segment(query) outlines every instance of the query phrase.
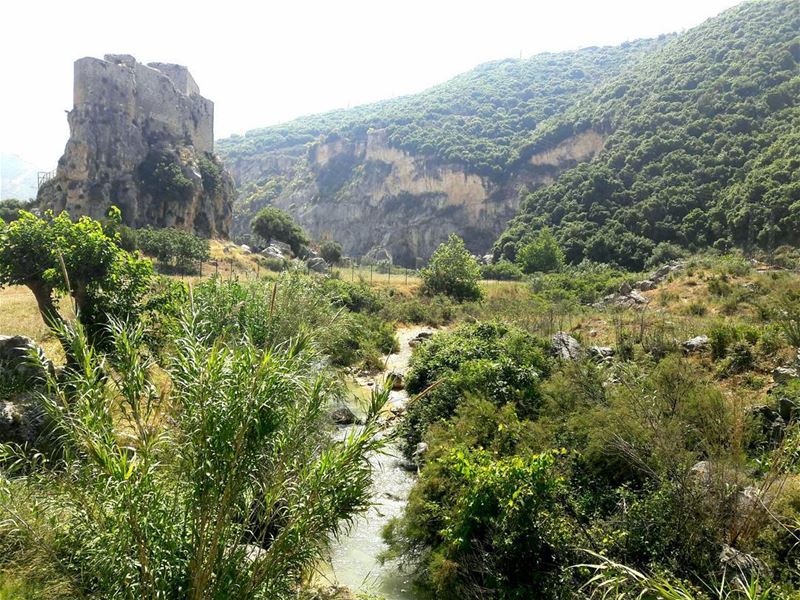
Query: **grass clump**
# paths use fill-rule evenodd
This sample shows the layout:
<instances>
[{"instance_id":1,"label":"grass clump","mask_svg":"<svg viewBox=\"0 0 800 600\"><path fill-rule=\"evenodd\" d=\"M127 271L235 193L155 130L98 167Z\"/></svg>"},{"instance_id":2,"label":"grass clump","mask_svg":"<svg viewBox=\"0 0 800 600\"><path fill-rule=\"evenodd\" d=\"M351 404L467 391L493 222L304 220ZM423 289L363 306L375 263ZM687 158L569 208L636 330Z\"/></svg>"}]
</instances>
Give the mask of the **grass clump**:
<instances>
[{"instance_id":1,"label":"grass clump","mask_svg":"<svg viewBox=\"0 0 800 600\"><path fill-rule=\"evenodd\" d=\"M159 393L152 379L155 363L144 347L144 327L111 323L112 352L104 357L91 348L81 327L65 328L61 335L70 342L75 362L58 381L51 377L45 405L62 450L46 461L6 448L27 476L5 480L0 501L6 509L0 539L20 539L45 549L87 595L120 598L293 598L297 587L324 552L330 535L338 534L368 504L371 469L368 454L381 448L376 420L386 394L374 396L363 424L338 442L328 437L323 426L326 407L338 396L307 336L296 336L259 348L243 338L232 344L209 335L198 311L190 311L183 321L172 358L164 365L172 385ZM34 503L24 512L13 509L23 498Z\"/></svg>"}]
</instances>

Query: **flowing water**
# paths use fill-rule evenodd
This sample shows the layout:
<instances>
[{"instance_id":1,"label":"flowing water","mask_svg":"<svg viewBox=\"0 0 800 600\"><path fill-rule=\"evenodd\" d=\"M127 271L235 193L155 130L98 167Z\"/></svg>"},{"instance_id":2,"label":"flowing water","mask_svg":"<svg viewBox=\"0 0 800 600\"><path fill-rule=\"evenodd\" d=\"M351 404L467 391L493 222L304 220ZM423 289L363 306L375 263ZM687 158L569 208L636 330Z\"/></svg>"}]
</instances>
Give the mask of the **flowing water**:
<instances>
[{"instance_id":1,"label":"flowing water","mask_svg":"<svg viewBox=\"0 0 800 600\"><path fill-rule=\"evenodd\" d=\"M333 583L346 586L354 592L370 593L382 596L389 600L413 600L415 596L412 589L410 576L402 571L396 562L389 561L382 565L378 557L386 549L382 539L382 529L390 519L401 515L417 475L402 468L403 458L396 445L390 445L383 454L373 456L371 460L375 468L372 495L373 506L357 520L353 528L333 544L331 549L330 572L323 575ZM400 328L397 334L400 344L399 352L386 357L386 373L393 372L404 374L407 369L412 350L408 342L423 331L432 331L424 327ZM389 404L404 404L407 400L407 393L402 391L392 391ZM357 378L356 382L367 390L371 389L370 380ZM372 379L373 385L382 383L383 376Z\"/></svg>"}]
</instances>

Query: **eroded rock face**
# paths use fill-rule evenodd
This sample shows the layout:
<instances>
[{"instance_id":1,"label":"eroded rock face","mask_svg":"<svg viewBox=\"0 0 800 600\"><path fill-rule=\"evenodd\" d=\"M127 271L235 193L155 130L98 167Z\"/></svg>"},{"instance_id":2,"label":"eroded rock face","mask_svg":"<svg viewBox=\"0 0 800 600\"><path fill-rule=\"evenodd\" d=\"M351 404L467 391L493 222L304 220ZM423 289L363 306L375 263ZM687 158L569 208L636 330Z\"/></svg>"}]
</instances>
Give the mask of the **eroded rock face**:
<instances>
[{"instance_id":1,"label":"eroded rock face","mask_svg":"<svg viewBox=\"0 0 800 600\"><path fill-rule=\"evenodd\" d=\"M474 253L484 254L517 211L521 187L549 184L565 169L592 158L603 148L605 137L591 131L563 142L553 149L536 154L510 177L500 181L470 172L457 164L444 164L424 155L414 154L392 146L385 131L377 129L352 138L335 136L312 143L306 148L292 146L257 156L233 156L227 161L241 190L253 190L242 195L232 230L234 235L247 234L252 213L269 203L290 212L314 239L330 237L341 243L346 254L359 257L384 255L395 264L412 267L422 264L451 233L458 233Z\"/></svg>"},{"instance_id":2,"label":"eroded rock face","mask_svg":"<svg viewBox=\"0 0 800 600\"><path fill-rule=\"evenodd\" d=\"M129 55L106 55L104 60L88 57L77 60L74 66L74 108L69 112L70 137L54 177L40 188L38 198L43 205L57 212L65 210L73 216L84 215L103 218L111 205L120 207L124 223L133 226L177 227L208 237L227 237L230 227L234 194L233 181L213 152L213 102L199 95L199 88L186 67L162 63L141 64Z\"/></svg>"}]
</instances>

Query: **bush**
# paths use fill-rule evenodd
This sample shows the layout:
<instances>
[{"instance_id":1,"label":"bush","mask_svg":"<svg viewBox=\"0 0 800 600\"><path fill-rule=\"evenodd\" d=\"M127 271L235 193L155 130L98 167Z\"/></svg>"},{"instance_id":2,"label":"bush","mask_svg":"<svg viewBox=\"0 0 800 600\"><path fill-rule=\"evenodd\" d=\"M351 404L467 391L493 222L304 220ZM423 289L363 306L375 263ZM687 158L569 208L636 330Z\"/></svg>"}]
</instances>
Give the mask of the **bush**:
<instances>
[{"instance_id":1,"label":"bush","mask_svg":"<svg viewBox=\"0 0 800 600\"><path fill-rule=\"evenodd\" d=\"M696 316L705 316L708 311L707 306L701 302L696 301L689 304L686 308L686 312L691 315Z\"/></svg>"},{"instance_id":2,"label":"bush","mask_svg":"<svg viewBox=\"0 0 800 600\"><path fill-rule=\"evenodd\" d=\"M744 342L736 342L728 352L726 358L719 366L720 375L727 376L744 372L753 368L755 362L751 346Z\"/></svg>"},{"instance_id":3,"label":"bush","mask_svg":"<svg viewBox=\"0 0 800 600\"><path fill-rule=\"evenodd\" d=\"M157 200L164 198L171 200L184 202L190 199L193 191L193 185L190 179L183 173L183 169L177 156L159 151L150 151L138 168L138 175L144 191Z\"/></svg>"},{"instance_id":4,"label":"bush","mask_svg":"<svg viewBox=\"0 0 800 600\"><path fill-rule=\"evenodd\" d=\"M224 185L224 174L222 166L211 156L201 155L198 159L198 166L200 171L203 187L205 192L210 195L215 196L222 192Z\"/></svg>"},{"instance_id":5,"label":"bush","mask_svg":"<svg viewBox=\"0 0 800 600\"><path fill-rule=\"evenodd\" d=\"M661 242L655 246L650 257L646 260L645 265L648 268L654 268L660 265L669 263L687 256L687 252L683 249L675 244L668 242Z\"/></svg>"},{"instance_id":6,"label":"bush","mask_svg":"<svg viewBox=\"0 0 800 600\"><path fill-rule=\"evenodd\" d=\"M208 260L209 256L209 241L187 231L173 228L155 229L149 227L135 231L138 248L144 253L154 257L164 266L179 273L194 273L198 271L200 262Z\"/></svg>"},{"instance_id":7,"label":"bush","mask_svg":"<svg viewBox=\"0 0 800 600\"><path fill-rule=\"evenodd\" d=\"M519 251L517 255L517 262L524 273L544 272L550 272L559 270L563 267L565 259L564 254L554 237L548 228L543 228L537 235L534 240L523 246Z\"/></svg>"},{"instance_id":8,"label":"bush","mask_svg":"<svg viewBox=\"0 0 800 600\"><path fill-rule=\"evenodd\" d=\"M510 281L514 281L522 279L523 273L521 269L515 264L505 259L502 259L497 262L484 265L481 266L481 277L487 280Z\"/></svg>"},{"instance_id":9,"label":"bush","mask_svg":"<svg viewBox=\"0 0 800 600\"><path fill-rule=\"evenodd\" d=\"M268 245L273 238L289 245L296 256L300 256L304 245L309 244L309 239L303 230L288 213L276 207L267 206L257 213L251 222L252 231L263 239Z\"/></svg>"},{"instance_id":10,"label":"bush","mask_svg":"<svg viewBox=\"0 0 800 600\"><path fill-rule=\"evenodd\" d=\"M497 458L490 452L456 446L435 462L427 463L420 476L420 482L412 494L404 518L387 529L386 536L396 549L426 547L420 567L424 584L436 598L450 599L482 597L488 589L503 598L534 598L559 597L563 578L562 570L575 560L571 550L576 543L575 527L562 500L567 490L556 469L557 452Z\"/></svg>"},{"instance_id":11,"label":"bush","mask_svg":"<svg viewBox=\"0 0 800 600\"><path fill-rule=\"evenodd\" d=\"M415 351L405 378L406 389L412 394L418 394L435 385L423 395L411 402L405 420L401 426L405 451L410 454L432 424L452 416L461 402L470 394L485 398L498 406L511 402L523 416L532 414L539 400L539 379L550 367L544 355L544 344L522 330L495 323L481 323L462 326L451 332L438 334Z\"/></svg>"},{"instance_id":12,"label":"bush","mask_svg":"<svg viewBox=\"0 0 800 600\"><path fill-rule=\"evenodd\" d=\"M730 325L717 323L711 328L708 334L713 360L721 360L727 355L728 347L739 338L736 328Z\"/></svg>"},{"instance_id":13,"label":"bush","mask_svg":"<svg viewBox=\"0 0 800 600\"><path fill-rule=\"evenodd\" d=\"M167 393L159 393L150 378L154 365L142 348L143 329L112 324L110 361L92 352L80 327L65 331L78 360L59 380L50 379L46 407L63 448L63 459L54 465L38 465L16 490L0 479L0 502L7 507L17 496L34 500L30 513L42 515L43 531L37 531L16 512L4 515L1 534L13 530L32 547L54 538L53 546L46 548L88 595L106 598L182 599L189 598L296 598L297 587L325 555L327 540L369 504L371 470L369 455L382 447L376 418L387 394L373 398L364 425L337 442L323 428L326 406L338 396L304 337L278 348L260 349L241 341L231 346L205 338L199 322L190 319L182 324L183 333L166 368L173 383Z\"/></svg>"},{"instance_id":14,"label":"bush","mask_svg":"<svg viewBox=\"0 0 800 600\"><path fill-rule=\"evenodd\" d=\"M342 247L340 243L332 240L327 240L320 243L319 253L322 258L328 263L332 265L338 264L342 257Z\"/></svg>"},{"instance_id":15,"label":"bush","mask_svg":"<svg viewBox=\"0 0 800 600\"><path fill-rule=\"evenodd\" d=\"M422 292L426 294L443 294L451 297L458 301L471 300L479 300L482 296L482 292L479 286L480 270L478 263L465 247L462 239L455 234L451 234L446 242L440 245L434 253L428 267L420 271L423 282Z\"/></svg>"},{"instance_id":16,"label":"bush","mask_svg":"<svg viewBox=\"0 0 800 600\"><path fill-rule=\"evenodd\" d=\"M384 298L380 296L364 282L358 283L351 283L340 279L328 278L323 282L323 287L335 304L342 306L353 312L360 312L375 313L382 309L385 304Z\"/></svg>"},{"instance_id":17,"label":"bush","mask_svg":"<svg viewBox=\"0 0 800 600\"><path fill-rule=\"evenodd\" d=\"M202 317L202 324L207 335L232 341L247 339L258 347L271 347L314 331L315 345L335 364L346 366L370 356L390 351L395 345L392 327L376 315L358 314L343 309L342 296L331 290L332 284L320 278L289 271L283 273L274 281L222 281L215 278L197 285L194 289L193 300L195 308Z\"/></svg>"}]
</instances>

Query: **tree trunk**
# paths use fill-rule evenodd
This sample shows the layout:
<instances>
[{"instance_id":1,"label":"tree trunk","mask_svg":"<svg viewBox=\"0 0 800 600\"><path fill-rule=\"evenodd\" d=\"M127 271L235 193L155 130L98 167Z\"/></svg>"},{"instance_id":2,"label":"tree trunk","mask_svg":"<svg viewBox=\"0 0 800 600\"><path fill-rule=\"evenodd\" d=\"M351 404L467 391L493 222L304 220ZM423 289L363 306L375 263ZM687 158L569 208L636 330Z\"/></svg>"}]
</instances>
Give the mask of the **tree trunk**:
<instances>
[{"instance_id":1,"label":"tree trunk","mask_svg":"<svg viewBox=\"0 0 800 600\"><path fill-rule=\"evenodd\" d=\"M52 295L52 287L42 282L39 281L26 284L32 292L36 300L39 311L45 323L51 330L56 331L64 321L63 317L59 314L53 302Z\"/></svg>"}]
</instances>

